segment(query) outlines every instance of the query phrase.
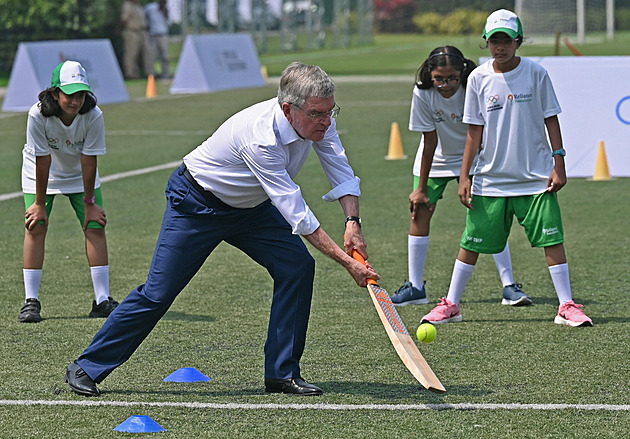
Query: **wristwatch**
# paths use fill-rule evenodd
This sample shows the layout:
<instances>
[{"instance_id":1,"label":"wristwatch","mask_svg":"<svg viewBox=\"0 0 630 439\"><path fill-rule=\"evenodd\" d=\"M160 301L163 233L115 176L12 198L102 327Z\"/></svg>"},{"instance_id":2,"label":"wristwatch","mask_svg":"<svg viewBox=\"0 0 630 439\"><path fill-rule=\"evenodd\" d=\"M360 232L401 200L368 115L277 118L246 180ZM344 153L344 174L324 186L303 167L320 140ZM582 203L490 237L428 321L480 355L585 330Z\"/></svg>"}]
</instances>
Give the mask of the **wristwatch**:
<instances>
[{"instance_id":1,"label":"wristwatch","mask_svg":"<svg viewBox=\"0 0 630 439\"><path fill-rule=\"evenodd\" d=\"M347 223L351 221L357 222L360 228L362 226L362 222L360 217L354 216L348 216L345 221L345 225L347 226Z\"/></svg>"},{"instance_id":2,"label":"wristwatch","mask_svg":"<svg viewBox=\"0 0 630 439\"><path fill-rule=\"evenodd\" d=\"M552 151L552 156L560 155L561 156L566 156L566 150L564 148L560 148L560 149Z\"/></svg>"}]
</instances>

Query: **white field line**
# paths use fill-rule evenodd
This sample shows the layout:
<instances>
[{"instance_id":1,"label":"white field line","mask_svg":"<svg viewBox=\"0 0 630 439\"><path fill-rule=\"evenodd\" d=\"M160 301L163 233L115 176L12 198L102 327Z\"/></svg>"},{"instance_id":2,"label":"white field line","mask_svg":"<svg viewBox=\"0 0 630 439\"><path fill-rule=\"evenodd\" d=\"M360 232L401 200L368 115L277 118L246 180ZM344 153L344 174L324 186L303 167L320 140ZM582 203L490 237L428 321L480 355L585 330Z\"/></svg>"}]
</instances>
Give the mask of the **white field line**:
<instances>
[{"instance_id":1,"label":"white field line","mask_svg":"<svg viewBox=\"0 0 630 439\"><path fill-rule=\"evenodd\" d=\"M449 410L538 410L543 411L566 410L615 411L630 411L630 405L596 404L521 404L517 403L511 404L476 404L470 403L448 404L327 404L323 403L305 404L277 404L273 403L261 404L234 403L164 402L116 401L86 400L0 400L0 406L49 406L122 407L168 407L198 409L231 410L235 409L250 410L330 410L345 411L368 410L413 411L430 410L434 411Z\"/></svg>"},{"instance_id":2,"label":"white field line","mask_svg":"<svg viewBox=\"0 0 630 439\"><path fill-rule=\"evenodd\" d=\"M144 174L150 173L156 171L167 169L173 169L183 162L180 160L150 167L135 170L113 174L107 176L101 177L101 183L112 181ZM16 192L4 194L0 194L0 201L5 201L10 199L17 198L23 196L23 194L20 190L20 192Z\"/></svg>"}]
</instances>

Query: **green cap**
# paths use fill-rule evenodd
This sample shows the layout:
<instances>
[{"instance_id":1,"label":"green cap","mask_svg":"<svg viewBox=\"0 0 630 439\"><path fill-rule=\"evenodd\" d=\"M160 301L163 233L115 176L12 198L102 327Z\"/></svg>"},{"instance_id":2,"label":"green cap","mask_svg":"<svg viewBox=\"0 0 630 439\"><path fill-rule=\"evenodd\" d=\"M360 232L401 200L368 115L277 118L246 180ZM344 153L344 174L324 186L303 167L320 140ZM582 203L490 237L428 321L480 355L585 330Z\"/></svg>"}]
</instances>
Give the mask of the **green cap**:
<instances>
[{"instance_id":1,"label":"green cap","mask_svg":"<svg viewBox=\"0 0 630 439\"><path fill-rule=\"evenodd\" d=\"M92 92L88 82L86 71L81 65L81 64L75 61L65 61L57 66L53 73L51 83L51 87L58 87L66 94L70 95L80 91L87 91Z\"/></svg>"},{"instance_id":2,"label":"green cap","mask_svg":"<svg viewBox=\"0 0 630 439\"><path fill-rule=\"evenodd\" d=\"M503 32L510 36L513 40L519 37L523 37L523 31L520 19L512 12L506 9L502 9L494 12L488 17L484 29L483 37L487 39L492 35L498 32Z\"/></svg>"}]
</instances>

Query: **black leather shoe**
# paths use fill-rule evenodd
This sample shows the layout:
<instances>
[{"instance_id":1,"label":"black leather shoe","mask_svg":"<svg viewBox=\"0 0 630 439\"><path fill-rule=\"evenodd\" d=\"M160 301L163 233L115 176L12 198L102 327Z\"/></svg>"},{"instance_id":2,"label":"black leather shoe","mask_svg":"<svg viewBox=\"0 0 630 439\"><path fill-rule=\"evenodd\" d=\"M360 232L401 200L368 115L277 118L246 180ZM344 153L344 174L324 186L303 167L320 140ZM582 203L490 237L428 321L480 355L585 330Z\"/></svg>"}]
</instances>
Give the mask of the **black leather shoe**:
<instances>
[{"instance_id":1,"label":"black leather shoe","mask_svg":"<svg viewBox=\"0 0 630 439\"><path fill-rule=\"evenodd\" d=\"M76 360L68 366L65 378L65 381L74 392L80 395L87 396L100 396L100 392L96 386L96 384L78 364Z\"/></svg>"},{"instance_id":2,"label":"black leather shoe","mask_svg":"<svg viewBox=\"0 0 630 439\"><path fill-rule=\"evenodd\" d=\"M285 379L277 379L265 378L265 391L271 393L281 393L305 396L318 396L323 394L323 391L318 387L308 383L300 377L295 378Z\"/></svg>"}]
</instances>

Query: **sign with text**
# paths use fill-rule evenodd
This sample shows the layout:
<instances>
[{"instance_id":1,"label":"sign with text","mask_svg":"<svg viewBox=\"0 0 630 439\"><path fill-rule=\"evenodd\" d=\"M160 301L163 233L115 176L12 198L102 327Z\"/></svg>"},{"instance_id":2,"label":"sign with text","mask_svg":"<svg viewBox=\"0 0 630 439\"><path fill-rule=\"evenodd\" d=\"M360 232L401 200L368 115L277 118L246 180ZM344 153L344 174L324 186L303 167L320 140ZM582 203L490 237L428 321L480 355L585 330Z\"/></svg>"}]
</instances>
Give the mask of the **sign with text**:
<instances>
[{"instance_id":1,"label":"sign with text","mask_svg":"<svg viewBox=\"0 0 630 439\"><path fill-rule=\"evenodd\" d=\"M251 34L213 34L211 35L190 35L186 38L175 75L170 90L172 94L187 93L198 93L240 88L256 87L265 86L265 81L261 72L261 68L256 49Z\"/></svg>"},{"instance_id":2,"label":"sign with text","mask_svg":"<svg viewBox=\"0 0 630 439\"><path fill-rule=\"evenodd\" d=\"M129 101L129 96L125 86L123 76L112 46L109 39L88 39L86 40L69 40L34 42L25 42L19 44L11 72L7 91L3 106L3 111L28 111L32 105L38 101L38 94L43 90L49 88L53 71L62 61L71 60L80 62L87 72L89 82L99 104L105 104Z\"/></svg>"}]
</instances>

